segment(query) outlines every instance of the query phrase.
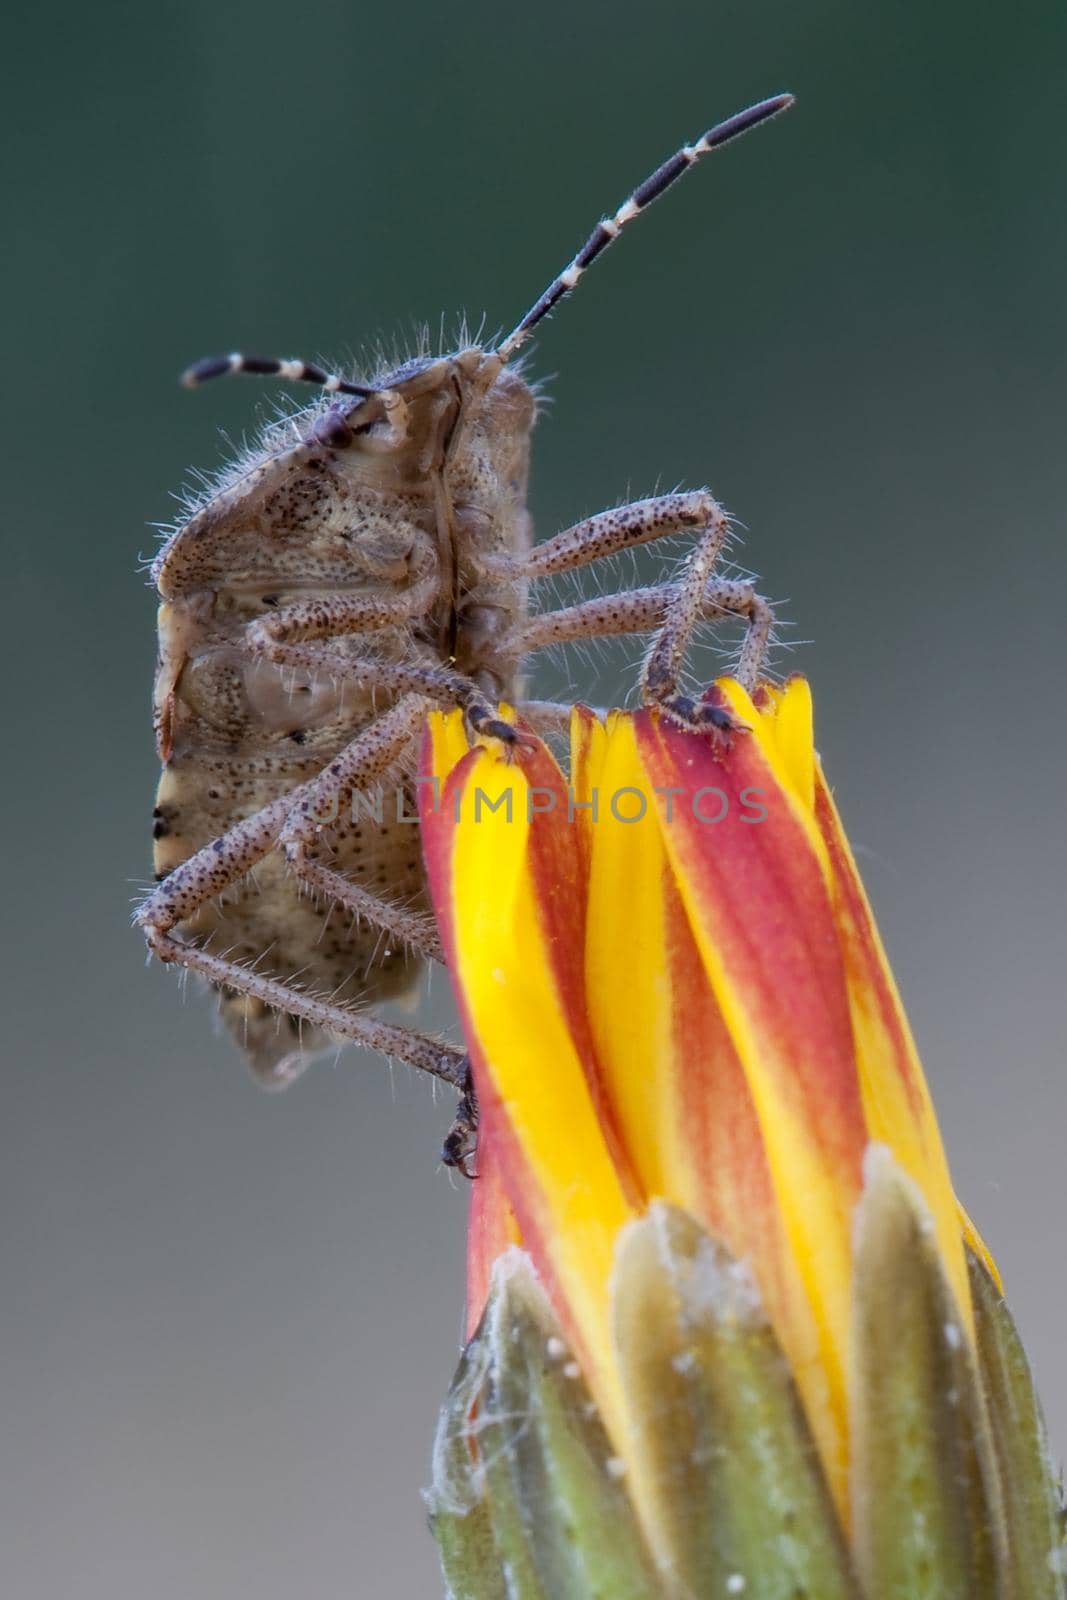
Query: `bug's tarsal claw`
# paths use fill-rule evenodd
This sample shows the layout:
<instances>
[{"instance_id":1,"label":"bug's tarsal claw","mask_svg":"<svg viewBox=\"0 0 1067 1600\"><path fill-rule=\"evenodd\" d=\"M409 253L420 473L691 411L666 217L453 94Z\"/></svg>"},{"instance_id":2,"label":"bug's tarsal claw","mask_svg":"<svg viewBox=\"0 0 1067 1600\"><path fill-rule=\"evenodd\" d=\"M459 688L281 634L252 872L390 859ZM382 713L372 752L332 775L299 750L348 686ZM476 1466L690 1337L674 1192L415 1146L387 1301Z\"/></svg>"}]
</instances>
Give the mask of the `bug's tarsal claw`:
<instances>
[{"instance_id":1,"label":"bug's tarsal claw","mask_svg":"<svg viewBox=\"0 0 1067 1600\"><path fill-rule=\"evenodd\" d=\"M472 1165L477 1149L478 1105L469 1060L465 1064L462 1092L452 1124L442 1146L441 1158L444 1165L456 1169L468 1180L473 1180L476 1175Z\"/></svg>"},{"instance_id":2,"label":"bug's tarsal claw","mask_svg":"<svg viewBox=\"0 0 1067 1600\"><path fill-rule=\"evenodd\" d=\"M482 736L494 738L508 746L515 746L521 742L520 735L512 725L498 718L491 718L480 725L477 730Z\"/></svg>"},{"instance_id":3,"label":"bug's tarsal claw","mask_svg":"<svg viewBox=\"0 0 1067 1600\"><path fill-rule=\"evenodd\" d=\"M703 725L726 734L746 733L751 732L751 727L736 716L727 702L720 688L713 685L704 693L697 708Z\"/></svg>"},{"instance_id":4,"label":"bug's tarsal claw","mask_svg":"<svg viewBox=\"0 0 1067 1600\"><path fill-rule=\"evenodd\" d=\"M477 705L467 709L466 722L472 736L495 739L505 746L509 754L519 748L535 749L539 741L534 736L501 718L488 706Z\"/></svg>"},{"instance_id":5,"label":"bug's tarsal claw","mask_svg":"<svg viewBox=\"0 0 1067 1600\"><path fill-rule=\"evenodd\" d=\"M720 701L707 697L699 701L683 694L675 694L660 702L660 709L673 721L688 731L699 734L710 734L723 745L728 746L732 735L751 731L748 725L741 722L727 706Z\"/></svg>"},{"instance_id":6,"label":"bug's tarsal claw","mask_svg":"<svg viewBox=\"0 0 1067 1600\"><path fill-rule=\"evenodd\" d=\"M477 1146L476 1138L467 1130L452 1130L447 1136L442 1147L441 1156L442 1164L456 1171L469 1181L474 1181L478 1175L473 1165Z\"/></svg>"}]
</instances>

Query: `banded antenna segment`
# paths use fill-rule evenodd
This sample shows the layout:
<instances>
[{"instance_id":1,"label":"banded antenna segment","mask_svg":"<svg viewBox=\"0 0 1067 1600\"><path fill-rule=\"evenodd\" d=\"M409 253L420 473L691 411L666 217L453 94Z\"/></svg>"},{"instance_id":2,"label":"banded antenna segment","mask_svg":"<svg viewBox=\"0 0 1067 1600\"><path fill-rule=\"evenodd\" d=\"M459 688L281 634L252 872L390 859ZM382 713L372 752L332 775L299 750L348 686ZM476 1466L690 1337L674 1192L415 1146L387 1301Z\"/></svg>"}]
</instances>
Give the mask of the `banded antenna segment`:
<instances>
[{"instance_id":1,"label":"banded antenna segment","mask_svg":"<svg viewBox=\"0 0 1067 1600\"><path fill-rule=\"evenodd\" d=\"M375 392L372 388L345 379L304 361L233 353L228 355L205 358L197 362L182 374L181 381L185 387L193 388L210 379L242 373L257 375L277 376L289 381L304 382L316 385L329 393L341 393L365 397Z\"/></svg>"},{"instance_id":2,"label":"banded antenna segment","mask_svg":"<svg viewBox=\"0 0 1067 1600\"><path fill-rule=\"evenodd\" d=\"M498 354L506 361L526 342L531 332L578 283L590 265L619 235L628 224L632 221L704 155L794 105L794 96L784 93L763 100L710 129L694 144L682 147L639 185L613 215L600 221L576 256L548 287L498 348Z\"/></svg>"}]
</instances>

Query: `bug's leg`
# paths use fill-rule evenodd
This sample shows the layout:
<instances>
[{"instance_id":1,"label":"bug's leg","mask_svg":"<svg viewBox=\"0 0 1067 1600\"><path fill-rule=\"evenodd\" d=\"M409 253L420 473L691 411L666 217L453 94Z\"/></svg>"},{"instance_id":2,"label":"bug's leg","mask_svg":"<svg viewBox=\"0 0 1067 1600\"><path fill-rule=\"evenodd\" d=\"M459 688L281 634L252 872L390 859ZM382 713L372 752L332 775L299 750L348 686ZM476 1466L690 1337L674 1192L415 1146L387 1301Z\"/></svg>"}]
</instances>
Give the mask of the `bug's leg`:
<instances>
[{"instance_id":1,"label":"bug's leg","mask_svg":"<svg viewBox=\"0 0 1067 1600\"><path fill-rule=\"evenodd\" d=\"M277 842L291 868L304 882L429 960L444 961L442 948L432 919L385 900L316 858L326 829L335 843L356 823L360 803L373 810L375 785L382 818L386 807L384 783L391 776L399 777L402 758L411 747L420 723L433 703L421 696L408 695L374 721L304 789L279 830ZM416 817L408 814L405 791L398 781L394 796L395 816L415 825Z\"/></svg>"},{"instance_id":2,"label":"bug's leg","mask_svg":"<svg viewBox=\"0 0 1067 1600\"><path fill-rule=\"evenodd\" d=\"M474 680L450 668L343 655L330 649L328 640L292 643L277 639L271 625L282 619L259 619L248 627L245 637L251 649L277 665L318 674L369 689L378 688L403 695L412 694L462 709L470 731L494 738L511 747L528 743L528 737L501 717Z\"/></svg>"},{"instance_id":3,"label":"bug's leg","mask_svg":"<svg viewBox=\"0 0 1067 1600\"><path fill-rule=\"evenodd\" d=\"M151 945L154 936L168 936L174 927L190 918L252 869L275 847L280 831L292 809L310 792L316 780L311 780L266 805L190 856L171 871L140 906L136 915L136 923L143 928Z\"/></svg>"},{"instance_id":4,"label":"bug's leg","mask_svg":"<svg viewBox=\"0 0 1067 1600\"><path fill-rule=\"evenodd\" d=\"M309 843L302 838L292 838L284 830L279 842L293 871L302 881L420 955L438 962L444 962L444 953L432 919L378 896L314 858ZM339 822L331 830L343 835L343 824Z\"/></svg>"},{"instance_id":5,"label":"bug's leg","mask_svg":"<svg viewBox=\"0 0 1067 1600\"><path fill-rule=\"evenodd\" d=\"M176 867L141 907L137 918L153 951L164 961L173 962L200 973L216 986L238 991L281 1013L298 1017L409 1063L462 1089L465 1082L463 1053L429 1036L396 1026L252 970L182 939L172 931L248 872L276 846L290 818L308 815L301 808L323 799L325 773L261 809ZM402 701L365 730L330 768L349 758L343 775L351 784L370 783L394 760L397 748L411 738L413 706ZM363 910L371 916L372 895Z\"/></svg>"},{"instance_id":6,"label":"bug's leg","mask_svg":"<svg viewBox=\"0 0 1067 1600\"><path fill-rule=\"evenodd\" d=\"M744 727L726 707L710 700L695 700L678 687L687 647L697 624L703 617L709 591L717 586L708 574L697 590L693 582L697 570L694 564L667 602L664 621L643 664L641 681L643 702L660 708L680 724L692 730L728 734ZM715 603L720 613L726 609L746 617L747 629L736 670L739 681L750 691L755 689L774 619L770 604L757 595L752 584L726 583L719 588Z\"/></svg>"},{"instance_id":7,"label":"bug's leg","mask_svg":"<svg viewBox=\"0 0 1067 1600\"><path fill-rule=\"evenodd\" d=\"M278 840L295 872L310 884L427 957L443 962L444 954L432 922L385 901L315 860L311 852L324 825L335 835L344 830L341 808L352 804L356 789L383 782L397 767L397 758L404 754L432 702L419 695L408 695L361 735L313 781L284 824ZM442 1163L458 1169L467 1179L475 1176L471 1166L477 1143L478 1107L468 1061L464 1057L457 1085L461 1090L456 1112L442 1148ZM371 759L367 747L373 743L374 755ZM388 734L382 735L382 725L388 725Z\"/></svg>"},{"instance_id":8,"label":"bug's leg","mask_svg":"<svg viewBox=\"0 0 1067 1600\"><path fill-rule=\"evenodd\" d=\"M648 498L595 514L539 544L521 558L499 555L483 556L480 563L488 578L541 578L575 570L660 539L696 532L702 535L701 545L709 544L717 555L730 530L726 514L708 491L698 490Z\"/></svg>"},{"instance_id":9,"label":"bug's leg","mask_svg":"<svg viewBox=\"0 0 1067 1600\"><path fill-rule=\"evenodd\" d=\"M648 587L598 597L561 609L528 618L501 642L501 651L517 657L576 640L651 632L661 632L679 596L680 584ZM706 579L694 621L711 621L728 616L742 617L747 626L734 676L751 692L755 688L775 620L773 609L748 580L712 578Z\"/></svg>"},{"instance_id":10,"label":"bug's leg","mask_svg":"<svg viewBox=\"0 0 1067 1600\"><path fill-rule=\"evenodd\" d=\"M771 640L776 620L774 609L766 598L758 594L751 582L740 580L723 583L723 589L735 591L723 608L745 618L746 630L734 672L736 678L750 695L755 692Z\"/></svg>"},{"instance_id":11,"label":"bug's leg","mask_svg":"<svg viewBox=\"0 0 1067 1600\"><path fill-rule=\"evenodd\" d=\"M349 795L358 784L369 785L393 764L398 753L409 740L426 703L411 697L379 716L319 774L268 804L192 855L172 870L139 908L136 922L150 932L165 936L180 923L194 917L201 908L239 880L277 846L288 825L295 838L300 822L320 816L333 787L346 785Z\"/></svg>"},{"instance_id":12,"label":"bug's leg","mask_svg":"<svg viewBox=\"0 0 1067 1600\"><path fill-rule=\"evenodd\" d=\"M464 1081L456 1113L442 1148L442 1160L445 1165L456 1168L468 1179L476 1176L470 1164L476 1152L479 1111L469 1060L466 1064Z\"/></svg>"},{"instance_id":13,"label":"bug's leg","mask_svg":"<svg viewBox=\"0 0 1067 1600\"><path fill-rule=\"evenodd\" d=\"M316 672L366 687L422 696L434 702L460 706L472 731L490 736L512 746L525 743L523 734L499 716L475 681L447 667L397 663L371 658L360 660L329 651L329 642L354 632L372 631L423 616L437 593L439 578L431 571L399 594L339 595L293 604L248 624L243 637L250 650L275 664Z\"/></svg>"},{"instance_id":14,"label":"bug's leg","mask_svg":"<svg viewBox=\"0 0 1067 1600\"><path fill-rule=\"evenodd\" d=\"M431 1036L382 1021L368 1014L305 992L174 937L149 923L145 931L151 949L161 960L178 964L204 976L214 985L239 991L280 1013L295 1016L383 1054L399 1059L457 1088L464 1087L465 1053Z\"/></svg>"},{"instance_id":15,"label":"bug's leg","mask_svg":"<svg viewBox=\"0 0 1067 1600\"><path fill-rule=\"evenodd\" d=\"M647 499L595 515L534 548L520 563L522 575L535 578L575 569L634 547L689 530L699 535L680 582L671 586L656 638L642 668L642 692L645 703L658 705L680 723L693 729L729 730L733 725L732 717L719 707L699 703L680 691L679 682L689 641L701 613L706 587L730 531L727 515L706 490ZM503 568L500 560L488 564L490 575Z\"/></svg>"},{"instance_id":16,"label":"bug's leg","mask_svg":"<svg viewBox=\"0 0 1067 1600\"><path fill-rule=\"evenodd\" d=\"M262 808L172 870L136 914L151 950L164 962L172 962L197 972L217 986L244 994L283 1014L292 1015L408 1061L434 1075L458 1083L460 1054L435 1041L380 1022L369 1016L306 993L282 981L260 974L176 936L173 930L241 878L273 849L289 814L310 794L316 779Z\"/></svg>"},{"instance_id":17,"label":"bug's leg","mask_svg":"<svg viewBox=\"0 0 1067 1600\"><path fill-rule=\"evenodd\" d=\"M720 706L696 701L681 691L680 680L689 643L700 616L707 585L728 533L728 524L724 513L716 506L706 527L666 605L664 620L643 663L641 674L642 699L647 704L657 705L683 725L696 731L707 728L729 731L734 727L734 718Z\"/></svg>"},{"instance_id":18,"label":"bug's leg","mask_svg":"<svg viewBox=\"0 0 1067 1600\"><path fill-rule=\"evenodd\" d=\"M244 640L255 653L277 659L273 652L286 644L335 638L351 633L383 630L425 615L437 596L439 579L435 571L416 572L414 583L405 589L349 595L341 594L290 603L249 623L244 630Z\"/></svg>"}]
</instances>

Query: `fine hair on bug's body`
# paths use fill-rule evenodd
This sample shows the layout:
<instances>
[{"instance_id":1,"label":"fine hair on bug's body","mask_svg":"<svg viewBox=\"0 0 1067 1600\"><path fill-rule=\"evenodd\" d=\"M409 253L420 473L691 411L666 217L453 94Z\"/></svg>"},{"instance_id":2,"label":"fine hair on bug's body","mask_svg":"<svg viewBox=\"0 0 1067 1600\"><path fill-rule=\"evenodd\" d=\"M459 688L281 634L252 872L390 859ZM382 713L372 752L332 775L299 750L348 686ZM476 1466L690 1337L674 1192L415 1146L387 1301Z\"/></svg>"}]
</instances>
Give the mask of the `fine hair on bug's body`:
<instances>
[{"instance_id":1,"label":"fine hair on bug's body","mask_svg":"<svg viewBox=\"0 0 1067 1600\"><path fill-rule=\"evenodd\" d=\"M730 526L708 490L666 494L600 513L536 545L525 501L535 394L513 360L530 333L630 221L702 155L789 106L785 94L741 112L671 158L607 218L501 345L412 360L363 384L301 362L235 355L202 361L185 375L188 384L239 371L313 383L333 397L267 429L259 450L229 474L166 542L152 569L161 599L154 719L163 768L154 816L156 886L137 916L156 955L201 974L219 992L222 1015L263 1084L285 1087L323 1047L348 1038L412 1063L458 1088L462 1104L444 1158L466 1170L476 1116L464 1054L435 1038L382 1020L367 1007L408 992L423 958L441 959L426 893L413 798L413 771L424 715L435 706L461 706L470 731L519 749L533 729L564 721L569 708L522 700L522 667L532 653L569 641L638 633L654 635L640 675L643 701L694 731L726 739L735 726L713 699L694 700L679 686L687 648L697 623L735 616L747 627L735 671L754 686L774 618L749 581L715 571ZM692 551L674 583L602 595L553 611L530 610L537 582L677 533L692 536ZM398 799L378 811L359 801L377 788ZM501 700L517 704L519 727L499 714Z\"/></svg>"}]
</instances>

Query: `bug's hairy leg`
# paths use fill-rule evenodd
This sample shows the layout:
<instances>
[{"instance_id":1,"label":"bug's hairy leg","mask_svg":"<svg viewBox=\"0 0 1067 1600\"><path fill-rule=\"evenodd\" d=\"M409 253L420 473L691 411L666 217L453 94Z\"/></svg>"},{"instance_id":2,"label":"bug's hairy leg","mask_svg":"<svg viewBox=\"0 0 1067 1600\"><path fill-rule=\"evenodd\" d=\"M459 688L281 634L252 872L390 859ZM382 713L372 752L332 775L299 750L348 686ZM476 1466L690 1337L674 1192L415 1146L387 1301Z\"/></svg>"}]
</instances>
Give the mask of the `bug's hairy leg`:
<instances>
[{"instance_id":1,"label":"bug's hairy leg","mask_svg":"<svg viewBox=\"0 0 1067 1600\"><path fill-rule=\"evenodd\" d=\"M272 651L288 644L337 637L347 633L382 630L423 617L437 596L438 578L435 572L421 574L408 589L393 592L330 596L292 603L247 625L243 635L247 643L256 653L276 659Z\"/></svg>"},{"instance_id":2,"label":"bug's hairy leg","mask_svg":"<svg viewBox=\"0 0 1067 1600\"><path fill-rule=\"evenodd\" d=\"M309 796L318 780L312 780L254 813L172 870L136 914L150 949L162 960L198 972L213 983L246 994L273 1008L411 1060L412 1056L395 1047L398 1030L315 997L200 948L174 935L172 930L239 880L272 850L290 812ZM440 1076L448 1076L445 1049L432 1041L419 1040L416 1064Z\"/></svg>"},{"instance_id":3,"label":"bug's hairy leg","mask_svg":"<svg viewBox=\"0 0 1067 1600\"><path fill-rule=\"evenodd\" d=\"M322 643L286 643L273 641L257 621L245 635L254 652L283 667L291 667L369 689L377 688L405 695L414 694L461 709L472 732L496 738L509 747L529 742L522 732L501 718L475 682L463 674L446 667L341 656Z\"/></svg>"},{"instance_id":4,"label":"bug's hairy leg","mask_svg":"<svg viewBox=\"0 0 1067 1600\"><path fill-rule=\"evenodd\" d=\"M313 779L269 803L190 856L167 875L137 911L136 921L145 931L151 945L154 937L165 937L179 923L190 918L247 873L275 847L280 831L293 808L310 795L317 780Z\"/></svg>"},{"instance_id":5,"label":"bug's hairy leg","mask_svg":"<svg viewBox=\"0 0 1067 1600\"><path fill-rule=\"evenodd\" d=\"M201 974L213 984L248 995L280 1013L294 1015L371 1049L405 1062L463 1091L466 1059L463 1052L433 1037L379 1020L369 1014L302 991L185 942L148 924L145 929L150 947L162 961L173 962Z\"/></svg>"},{"instance_id":6,"label":"bug's hairy leg","mask_svg":"<svg viewBox=\"0 0 1067 1600\"><path fill-rule=\"evenodd\" d=\"M729 712L718 706L699 702L681 692L679 684L687 650L702 609L706 587L729 532L729 524L725 512L711 500L707 510L707 521L679 582L674 585L666 606L664 620L644 661L641 674L642 699L644 703L658 706L683 725L697 731L707 728L729 731L736 725Z\"/></svg>"},{"instance_id":7,"label":"bug's hairy leg","mask_svg":"<svg viewBox=\"0 0 1067 1600\"><path fill-rule=\"evenodd\" d=\"M441 1157L444 1164L457 1169L467 1178L476 1177L471 1165L476 1152L479 1110L472 1076L468 1060L459 1102L453 1121L442 1147Z\"/></svg>"},{"instance_id":8,"label":"bug's hairy leg","mask_svg":"<svg viewBox=\"0 0 1067 1600\"><path fill-rule=\"evenodd\" d=\"M681 581L671 587L656 639L642 668L642 693L645 703L658 706L683 725L696 730L730 730L734 725L729 713L716 706L701 704L680 691L679 682L689 641L701 612L706 586L730 531L727 515L706 490L643 500L592 516L533 549L520 565L524 576L536 578L574 569L655 540L688 531L698 531L698 540L689 558ZM500 569L500 562L489 565L491 574Z\"/></svg>"},{"instance_id":9,"label":"bug's hairy leg","mask_svg":"<svg viewBox=\"0 0 1067 1600\"><path fill-rule=\"evenodd\" d=\"M602 596L530 618L501 642L501 651L519 656L578 640L656 632L664 627L679 585L648 587ZM747 625L735 675L749 692L755 688L774 622L774 610L748 580L711 577L705 583L695 621L712 621L728 616L742 617Z\"/></svg>"},{"instance_id":10,"label":"bug's hairy leg","mask_svg":"<svg viewBox=\"0 0 1067 1600\"><path fill-rule=\"evenodd\" d=\"M408 910L398 904L382 899L309 855L307 844L301 840L292 842L283 837L279 842L284 847L288 863L301 880L418 954L439 963L444 961L444 953L431 918Z\"/></svg>"},{"instance_id":11,"label":"bug's hairy leg","mask_svg":"<svg viewBox=\"0 0 1067 1600\"><path fill-rule=\"evenodd\" d=\"M420 695L408 695L364 729L301 793L301 798L290 810L278 834L277 843L295 874L303 881L420 954L443 962L443 952L432 920L383 899L318 860L313 852L327 826L335 839L345 837L348 827L355 823L355 795L364 794L377 784L381 790L389 777L399 778L403 756L412 747L419 725L433 703Z\"/></svg>"},{"instance_id":12,"label":"bug's hairy leg","mask_svg":"<svg viewBox=\"0 0 1067 1600\"><path fill-rule=\"evenodd\" d=\"M317 860L311 855L309 842L302 838L292 838L284 830L278 842L284 850L288 864L300 879L335 902L425 958L444 963L444 953L431 918L408 910L404 906L385 900ZM343 836L345 827L340 820L330 828Z\"/></svg>"},{"instance_id":13,"label":"bug's hairy leg","mask_svg":"<svg viewBox=\"0 0 1067 1600\"><path fill-rule=\"evenodd\" d=\"M397 663L369 658L359 660L329 652L328 643L348 633L372 631L423 616L437 593L439 576L433 571L399 594L341 595L290 605L268 617L258 618L245 629L244 640L252 652L278 665L308 670L365 687L421 696L434 702L460 706L472 731L496 738L509 746L525 743L522 733L500 718L472 679L447 667Z\"/></svg>"},{"instance_id":14,"label":"bug's hairy leg","mask_svg":"<svg viewBox=\"0 0 1067 1600\"><path fill-rule=\"evenodd\" d=\"M522 558L494 555L482 557L483 570L491 578L540 578L580 569L594 562L658 540L696 531L702 535L702 542L713 537L719 549L728 532L728 518L708 491L699 490L652 497L598 513L537 545Z\"/></svg>"},{"instance_id":15,"label":"bug's hairy leg","mask_svg":"<svg viewBox=\"0 0 1067 1600\"><path fill-rule=\"evenodd\" d=\"M371 784L391 768L411 738L427 702L413 695L376 719L321 774L275 800L181 863L156 889L137 914L151 949L162 959L199 972L215 984L237 990L281 1012L297 1016L409 1063L462 1088L462 1053L427 1036L392 1025L261 974L177 938L171 931L241 878L285 838L292 838L299 858L303 825L319 815L333 793ZM356 909L389 934L439 956L434 935L425 922L361 890ZM357 888L335 874L330 876L346 889Z\"/></svg>"},{"instance_id":16,"label":"bug's hairy leg","mask_svg":"<svg viewBox=\"0 0 1067 1600\"><path fill-rule=\"evenodd\" d=\"M756 592L752 584L743 582L735 586L746 592L738 597L736 613L745 617L747 624L745 635L735 669L734 675L750 695L755 691L771 639L776 619L772 604Z\"/></svg>"}]
</instances>

